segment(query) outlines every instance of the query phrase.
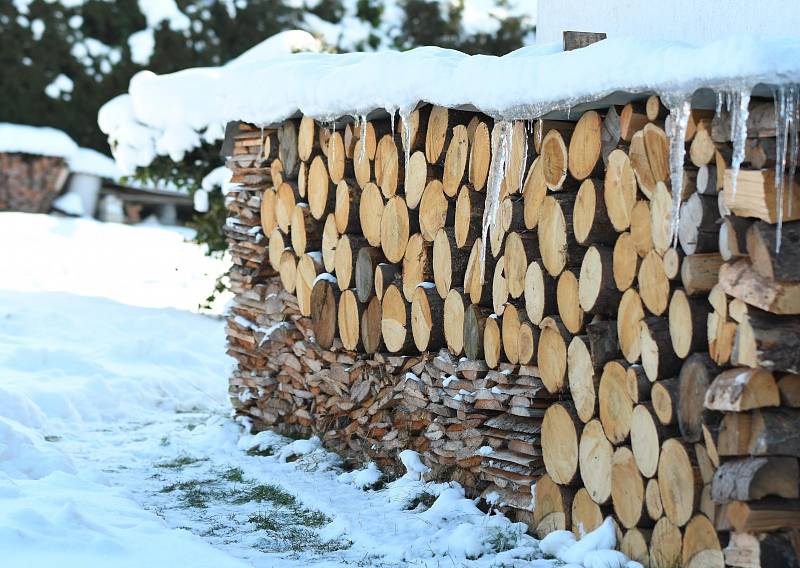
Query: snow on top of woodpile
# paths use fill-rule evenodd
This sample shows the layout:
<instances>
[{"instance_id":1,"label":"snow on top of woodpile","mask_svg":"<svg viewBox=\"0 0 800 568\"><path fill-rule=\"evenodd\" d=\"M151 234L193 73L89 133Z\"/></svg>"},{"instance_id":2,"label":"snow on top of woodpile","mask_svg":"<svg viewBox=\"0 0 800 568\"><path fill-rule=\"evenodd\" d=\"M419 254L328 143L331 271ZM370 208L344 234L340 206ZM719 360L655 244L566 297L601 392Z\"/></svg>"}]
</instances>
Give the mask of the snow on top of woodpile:
<instances>
[{"instance_id":1,"label":"snow on top of woodpile","mask_svg":"<svg viewBox=\"0 0 800 568\"><path fill-rule=\"evenodd\" d=\"M612 38L575 51L563 52L559 45L527 46L501 57L480 55L470 56L457 51L427 46L404 52L352 53L279 53L280 49L268 50L269 55L213 68L194 68L160 76L148 71L138 73L130 81L129 93L110 100L99 112L99 125L108 136L118 162L126 172L147 164L158 154L169 154L175 161L202 142L218 139L227 120L240 120L260 125L278 122L301 112L327 122L345 116L363 116L377 110L408 112L423 101L444 106L473 108L499 119L528 119L621 91L634 93L689 94L702 87L721 90L800 81L800 39L738 36L697 47L684 44L631 38ZM281 47L293 44L281 38Z\"/></svg>"},{"instance_id":2,"label":"snow on top of woodpile","mask_svg":"<svg viewBox=\"0 0 800 568\"><path fill-rule=\"evenodd\" d=\"M0 123L0 152L7 153L21 153L44 156L58 157L66 159L72 155L78 150L78 146L65 132L49 127L39 127L7 123Z\"/></svg>"},{"instance_id":3,"label":"snow on top of woodpile","mask_svg":"<svg viewBox=\"0 0 800 568\"><path fill-rule=\"evenodd\" d=\"M8 123L0 123L0 152L7 153L21 153L42 156L47 156L63 158L67 163L70 171L74 173L82 173L115 180L119 179L121 173L119 168L113 159L93 149L81 148L73 141L71 137L62 131L51 127L40 127Z\"/></svg>"}]
</instances>

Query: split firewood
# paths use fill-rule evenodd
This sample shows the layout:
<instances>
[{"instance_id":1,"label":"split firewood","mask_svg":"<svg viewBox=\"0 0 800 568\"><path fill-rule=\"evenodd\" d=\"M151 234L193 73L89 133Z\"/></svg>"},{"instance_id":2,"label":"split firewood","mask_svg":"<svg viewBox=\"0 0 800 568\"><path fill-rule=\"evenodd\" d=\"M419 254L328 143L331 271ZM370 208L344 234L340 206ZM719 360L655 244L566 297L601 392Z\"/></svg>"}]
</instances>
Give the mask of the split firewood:
<instances>
[{"instance_id":1,"label":"split firewood","mask_svg":"<svg viewBox=\"0 0 800 568\"><path fill-rule=\"evenodd\" d=\"M679 384L678 397L680 404L678 408L677 419L682 437L688 442L698 442L702 437L702 431L704 403L709 386L718 372L718 368L712 359L705 353L695 353L687 358L682 365L679 377Z\"/></svg>"},{"instance_id":2,"label":"split firewood","mask_svg":"<svg viewBox=\"0 0 800 568\"><path fill-rule=\"evenodd\" d=\"M628 392L626 370L619 362L612 361L606 364L601 375L598 392L599 402L599 417L606 435L611 443L620 444L626 440L630 433L633 408L633 403Z\"/></svg>"},{"instance_id":3,"label":"split firewood","mask_svg":"<svg viewBox=\"0 0 800 568\"><path fill-rule=\"evenodd\" d=\"M388 261L393 263L400 262L404 256L410 235L417 232L418 224L415 217L410 217L408 209L404 200L401 196L394 196L385 203L380 222L380 245ZM365 197L362 193L362 205ZM375 245L371 240L370 244Z\"/></svg>"},{"instance_id":4,"label":"split firewood","mask_svg":"<svg viewBox=\"0 0 800 568\"><path fill-rule=\"evenodd\" d=\"M778 388L772 373L763 369L736 368L728 370L721 373L712 381L706 393L704 404L706 408L719 411L739 412L757 408L780 405L780 398Z\"/></svg>"},{"instance_id":5,"label":"split firewood","mask_svg":"<svg viewBox=\"0 0 800 568\"><path fill-rule=\"evenodd\" d=\"M375 292L375 275L378 265L382 263L384 259L383 255L380 249L376 247L362 246L358 251L355 268L355 287L357 291L358 300L363 303L368 302Z\"/></svg>"},{"instance_id":6,"label":"split firewood","mask_svg":"<svg viewBox=\"0 0 800 568\"><path fill-rule=\"evenodd\" d=\"M476 238L480 237L482 224L484 208L484 202L477 193L472 190L466 185L460 189L456 202L454 225L454 231L455 241L458 248L467 248L472 246Z\"/></svg>"},{"instance_id":7,"label":"split firewood","mask_svg":"<svg viewBox=\"0 0 800 568\"><path fill-rule=\"evenodd\" d=\"M778 206L774 170L740 170L738 175L735 194L733 190L732 170L726 169L724 179L724 187L722 195L726 207L736 215L742 217L754 217L771 224L778 223ZM800 183L796 180L786 179L783 196L782 211L782 218L784 222L800 219Z\"/></svg>"},{"instance_id":8,"label":"split firewood","mask_svg":"<svg viewBox=\"0 0 800 568\"><path fill-rule=\"evenodd\" d=\"M658 467L659 488L666 518L679 527L685 525L690 519L699 499L700 478L697 469L693 466L687 449L678 439L672 438L663 442Z\"/></svg>"},{"instance_id":9,"label":"split firewood","mask_svg":"<svg viewBox=\"0 0 800 568\"><path fill-rule=\"evenodd\" d=\"M635 280L638 273L641 260L637 253L634 241L629 232L623 232L617 239L613 249L612 264L615 284L618 290L623 292L630 288Z\"/></svg>"},{"instance_id":10,"label":"split firewood","mask_svg":"<svg viewBox=\"0 0 800 568\"><path fill-rule=\"evenodd\" d=\"M600 159L602 141L601 136L601 130L602 122L599 114L595 111L587 111L581 117L576 124L569 143L568 164L570 174L577 180L582 180L588 177L597 169L598 165L602 166Z\"/></svg>"},{"instance_id":11,"label":"split firewood","mask_svg":"<svg viewBox=\"0 0 800 568\"><path fill-rule=\"evenodd\" d=\"M608 502L611 497L613 458L614 449L606 436L601 423L598 419L592 419L582 429L579 448L579 459L581 480L593 501L601 505Z\"/></svg>"},{"instance_id":12,"label":"split firewood","mask_svg":"<svg viewBox=\"0 0 800 568\"><path fill-rule=\"evenodd\" d=\"M582 424L571 408L561 403L555 403L547 408L542 424L541 444L545 467L550 478L559 485L570 485L578 479L579 466L578 453L578 444L581 433Z\"/></svg>"},{"instance_id":13,"label":"split firewood","mask_svg":"<svg viewBox=\"0 0 800 568\"><path fill-rule=\"evenodd\" d=\"M454 127L460 125L466 125L472 116L470 113L446 108L447 107L434 106L431 110L428 118L425 136L425 152L428 162L432 164L441 162L444 163L445 153L453 137Z\"/></svg>"},{"instance_id":14,"label":"split firewood","mask_svg":"<svg viewBox=\"0 0 800 568\"><path fill-rule=\"evenodd\" d=\"M420 232L425 240L432 242L438 230L446 226L452 226L454 219L454 208L444 193L442 183L435 179L427 185L424 191L420 202L418 215Z\"/></svg>"},{"instance_id":15,"label":"split firewood","mask_svg":"<svg viewBox=\"0 0 800 568\"><path fill-rule=\"evenodd\" d=\"M336 276L338 288L342 291L350 288L355 285L354 276L359 250L363 247L367 246L366 240L361 236L349 235L346 234L341 236L337 244L334 259L334 275Z\"/></svg>"},{"instance_id":16,"label":"split firewood","mask_svg":"<svg viewBox=\"0 0 800 568\"><path fill-rule=\"evenodd\" d=\"M579 268L584 249L578 245L571 230L573 205L575 198L574 194L559 194L545 197L541 208L539 222L537 227L539 247L543 265L551 276L556 277L565 269Z\"/></svg>"},{"instance_id":17,"label":"split firewood","mask_svg":"<svg viewBox=\"0 0 800 568\"><path fill-rule=\"evenodd\" d=\"M414 343L419 351L430 351L437 350L444 345L444 330L442 325L444 310L443 300L436 292L435 288L428 281L417 286L412 295L411 306L411 326Z\"/></svg>"},{"instance_id":18,"label":"split firewood","mask_svg":"<svg viewBox=\"0 0 800 568\"><path fill-rule=\"evenodd\" d=\"M621 525L626 528L633 528L646 520L644 496L644 485L642 476L637 467L633 453L629 447L621 446L615 450L612 460L612 491L611 496L615 514Z\"/></svg>"},{"instance_id":19,"label":"split firewood","mask_svg":"<svg viewBox=\"0 0 800 568\"><path fill-rule=\"evenodd\" d=\"M549 393L557 393L565 388L567 376L567 344L571 335L557 317L546 317L539 323L541 331L537 353L537 358L539 369L543 382Z\"/></svg>"},{"instance_id":20,"label":"split firewood","mask_svg":"<svg viewBox=\"0 0 800 568\"><path fill-rule=\"evenodd\" d=\"M325 278L318 278L313 286L311 296L311 315L315 341L325 349L330 349L333 344L337 329L337 305L339 300L340 292L335 283Z\"/></svg>"},{"instance_id":21,"label":"split firewood","mask_svg":"<svg viewBox=\"0 0 800 568\"><path fill-rule=\"evenodd\" d=\"M413 346L413 338L409 329L411 322L411 304L404 299L401 289L394 285L389 285L384 293L381 304L381 330L384 344L389 352L400 353L410 350Z\"/></svg>"},{"instance_id":22,"label":"split firewood","mask_svg":"<svg viewBox=\"0 0 800 568\"><path fill-rule=\"evenodd\" d=\"M583 245L598 244L613 244L617 238L617 234L608 217L603 191L602 182L586 178L581 185L577 194L572 215L573 232L578 243ZM527 217L525 226L528 226Z\"/></svg>"},{"instance_id":23,"label":"split firewood","mask_svg":"<svg viewBox=\"0 0 800 568\"><path fill-rule=\"evenodd\" d=\"M620 116L621 137L625 142L630 142L634 133L642 129L649 121L646 112L645 104L637 101L626 104L622 109Z\"/></svg>"},{"instance_id":24,"label":"split firewood","mask_svg":"<svg viewBox=\"0 0 800 568\"><path fill-rule=\"evenodd\" d=\"M383 194L387 199L393 197L397 192L404 178L404 165L401 159L403 153L403 149L399 141L391 132L381 137L376 148L374 165L375 179Z\"/></svg>"},{"instance_id":25,"label":"split firewood","mask_svg":"<svg viewBox=\"0 0 800 568\"><path fill-rule=\"evenodd\" d=\"M489 124L485 121L480 120L477 124L476 128L470 139L470 152L468 172L468 179L473 188L477 191L482 191L485 189L488 177L491 160L491 137Z\"/></svg>"},{"instance_id":26,"label":"split firewood","mask_svg":"<svg viewBox=\"0 0 800 568\"><path fill-rule=\"evenodd\" d=\"M570 392L578 417L585 423L590 421L596 413L597 401L597 391L599 378L594 371L595 366L587 344L587 339L581 336L577 336L572 338L567 350L567 361L568 379Z\"/></svg>"},{"instance_id":27,"label":"split firewood","mask_svg":"<svg viewBox=\"0 0 800 568\"><path fill-rule=\"evenodd\" d=\"M668 517L662 517L656 523L651 536L650 547L650 564L651 568L670 568L680 565L682 548L682 535L680 530Z\"/></svg>"},{"instance_id":28,"label":"split firewood","mask_svg":"<svg viewBox=\"0 0 800 568\"><path fill-rule=\"evenodd\" d=\"M699 297L690 297L682 289L678 289L673 293L669 306L669 327L672 346L678 357L685 358L692 352L702 351L707 348L708 341L707 328L707 322L711 306L706 299Z\"/></svg>"},{"instance_id":29,"label":"split firewood","mask_svg":"<svg viewBox=\"0 0 800 568\"><path fill-rule=\"evenodd\" d=\"M463 352L464 346L464 333L465 305L463 289L458 288L454 288L449 290L443 305L443 328L444 338L449 351L454 355L458 356Z\"/></svg>"},{"instance_id":30,"label":"split firewood","mask_svg":"<svg viewBox=\"0 0 800 568\"><path fill-rule=\"evenodd\" d=\"M543 163L540 157L536 157L533 161L529 169L522 188L524 221L526 228L531 230L537 228L542 203L547 193L547 187L545 183L543 169Z\"/></svg>"},{"instance_id":31,"label":"split firewood","mask_svg":"<svg viewBox=\"0 0 800 568\"><path fill-rule=\"evenodd\" d=\"M429 282L434 279L433 252L433 246L423 238L421 234L417 233L409 237L402 260L402 289L405 299L410 302L418 285L423 282Z\"/></svg>"},{"instance_id":32,"label":"split firewood","mask_svg":"<svg viewBox=\"0 0 800 568\"><path fill-rule=\"evenodd\" d=\"M525 280L524 296L527 315L531 322L537 325L541 322L544 317L554 315L557 310L557 292L556 281L544 271L538 261L532 261L526 269Z\"/></svg>"},{"instance_id":33,"label":"split firewood","mask_svg":"<svg viewBox=\"0 0 800 568\"><path fill-rule=\"evenodd\" d=\"M357 299L355 290L343 290L339 299L337 318L339 337L342 343L343 348L351 351L355 351L362 348L361 342L360 325L362 315L365 307Z\"/></svg>"},{"instance_id":34,"label":"split firewood","mask_svg":"<svg viewBox=\"0 0 800 568\"><path fill-rule=\"evenodd\" d=\"M376 247L381 246L381 228L385 205L384 199L377 185L373 183L367 183L362 186L362 190L359 205L359 220L362 233L370 245ZM396 259L391 262L397 262Z\"/></svg>"},{"instance_id":35,"label":"split firewood","mask_svg":"<svg viewBox=\"0 0 800 568\"><path fill-rule=\"evenodd\" d=\"M457 125L453 128L452 137L448 146L444 162L444 170L442 182L444 193L450 197L454 197L462 185L464 179L469 156L469 146L466 126L462 125Z\"/></svg>"},{"instance_id":36,"label":"split firewood","mask_svg":"<svg viewBox=\"0 0 800 568\"><path fill-rule=\"evenodd\" d=\"M636 201L637 184L634 172L627 154L623 150L613 150L609 156L605 177L603 195L608 216L611 223L615 230L619 232L625 231L630 225L632 211Z\"/></svg>"},{"instance_id":37,"label":"split firewood","mask_svg":"<svg viewBox=\"0 0 800 568\"><path fill-rule=\"evenodd\" d=\"M639 358L641 353L641 336L640 323L644 318L644 311L640 297L636 290L630 288L624 292L620 301L617 316L617 330L620 349L625 359L630 363L636 362Z\"/></svg>"}]
</instances>

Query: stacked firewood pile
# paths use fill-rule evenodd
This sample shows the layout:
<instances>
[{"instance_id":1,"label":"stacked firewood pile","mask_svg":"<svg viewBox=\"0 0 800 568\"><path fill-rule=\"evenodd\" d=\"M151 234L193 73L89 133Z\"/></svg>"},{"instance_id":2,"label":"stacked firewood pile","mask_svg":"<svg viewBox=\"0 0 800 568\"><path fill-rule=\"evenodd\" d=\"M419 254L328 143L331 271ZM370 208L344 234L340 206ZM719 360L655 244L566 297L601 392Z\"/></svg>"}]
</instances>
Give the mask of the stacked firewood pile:
<instances>
[{"instance_id":1,"label":"stacked firewood pile","mask_svg":"<svg viewBox=\"0 0 800 568\"><path fill-rule=\"evenodd\" d=\"M0 153L0 211L7 210L34 213L45 213L49 211L51 204L61 190L68 176L68 170L63 158L14 153Z\"/></svg>"},{"instance_id":2,"label":"stacked firewood pile","mask_svg":"<svg viewBox=\"0 0 800 568\"><path fill-rule=\"evenodd\" d=\"M656 96L626 105L586 111L576 120L501 123L477 113L423 105L396 124L390 118L325 126L307 118L286 121L276 130L241 129L230 165L240 186L229 195L236 304L229 319L230 349L240 366L232 380L232 398L239 411L263 425L295 425L317 431L330 446L390 465L398 450L413 448L439 472L530 523L539 536L559 528L588 533L611 514L618 525L622 551L649 566L743 566L796 565L799 526L798 463L800 452L800 272L797 261L800 226L800 191L787 172L784 207L776 207L773 101L752 102L743 166L734 188L729 118L725 111L692 110L688 121L682 177L671 173L668 113ZM672 180L681 179L679 219L674 219ZM783 215L781 253L776 253L777 221Z\"/></svg>"}]
</instances>

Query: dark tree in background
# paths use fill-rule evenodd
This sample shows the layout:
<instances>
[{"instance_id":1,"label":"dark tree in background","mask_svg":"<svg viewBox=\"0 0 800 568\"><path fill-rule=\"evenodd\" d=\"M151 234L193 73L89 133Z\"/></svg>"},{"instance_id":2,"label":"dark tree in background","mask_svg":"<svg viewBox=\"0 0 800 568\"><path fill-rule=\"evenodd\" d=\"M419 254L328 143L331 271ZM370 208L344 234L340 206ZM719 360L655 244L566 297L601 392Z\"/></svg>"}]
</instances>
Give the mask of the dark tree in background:
<instances>
[{"instance_id":1,"label":"dark tree in background","mask_svg":"<svg viewBox=\"0 0 800 568\"><path fill-rule=\"evenodd\" d=\"M145 65L134 62L127 38L149 26L137 0L91 0L62 2L55 0L0 0L0 121L51 127L66 131L79 145L109 153L107 141L96 125L97 110L112 97L126 92L131 75L145 68L161 74L189 67L220 65L276 33L289 29L319 30L314 22L325 21L341 26L341 35L323 38L328 49L338 51L390 48L408 49L420 45L436 45L472 53L503 54L517 48L532 36L533 26L525 17L498 17L494 31L472 33L463 26L464 0L396 0L399 12L388 13L384 0L310 0L287 2L280 0L175 0L188 25L174 26L168 19L151 25L156 46ZM164 156L136 175L144 180L166 179L193 192L205 174L220 164L215 147L209 146L196 150L177 166ZM212 251L226 248L220 229L225 214L220 193L214 192L209 213L195 218L199 241L207 243ZM351 23L360 21L369 23L372 31L365 37L355 40L347 31ZM503 9L510 0L494 0Z\"/></svg>"}]
</instances>

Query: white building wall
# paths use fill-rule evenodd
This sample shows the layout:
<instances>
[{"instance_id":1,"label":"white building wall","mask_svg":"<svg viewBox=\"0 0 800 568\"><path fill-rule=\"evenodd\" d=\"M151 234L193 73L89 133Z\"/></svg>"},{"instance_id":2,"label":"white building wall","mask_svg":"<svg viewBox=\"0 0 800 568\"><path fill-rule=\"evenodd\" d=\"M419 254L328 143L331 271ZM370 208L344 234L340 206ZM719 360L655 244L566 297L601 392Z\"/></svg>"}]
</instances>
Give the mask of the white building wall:
<instances>
[{"instance_id":1,"label":"white building wall","mask_svg":"<svg viewBox=\"0 0 800 568\"><path fill-rule=\"evenodd\" d=\"M800 0L611 0L607 1L591 0L539 0L536 37L537 43L548 43L562 40L562 31L606 32L609 37L629 36L678 41L694 44L703 44L734 34L761 34L773 37L784 36L800 37Z\"/></svg>"}]
</instances>

